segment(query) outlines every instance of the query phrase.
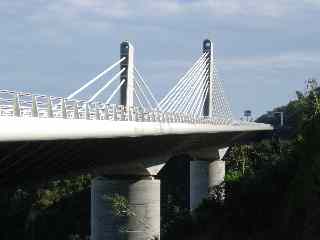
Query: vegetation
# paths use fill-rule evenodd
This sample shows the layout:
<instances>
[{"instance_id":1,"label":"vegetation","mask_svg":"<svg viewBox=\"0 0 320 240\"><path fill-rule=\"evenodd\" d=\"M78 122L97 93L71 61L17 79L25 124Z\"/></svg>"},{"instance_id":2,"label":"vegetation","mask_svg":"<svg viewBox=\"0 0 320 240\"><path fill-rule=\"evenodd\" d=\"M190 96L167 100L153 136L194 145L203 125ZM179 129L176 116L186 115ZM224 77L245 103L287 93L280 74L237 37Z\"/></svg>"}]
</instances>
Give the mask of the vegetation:
<instances>
[{"instance_id":1,"label":"vegetation","mask_svg":"<svg viewBox=\"0 0 320 240\"><path fill-rule=\"evenodd\" d=\"M1 192L0 201L0 214L1 224L0 239L7 240L17 239L21 240L24 239L28 240L41 239L53 240L60 239L83 239L89 234L90 208L90 200L89 187L91 180L91 175L83 175L75 177L60 180L54 180L40 186L23 186Z\"/></svg>"},{"instance_id":2,"label":"vegetation","mask_svg":"<svg viewBox=\"0 0 320 240\"><path fill-rule=\"evenodd\" d=\"M174 229L181 229L181 231L173 231L164 239L176 239L180 238L189 239L258 239L320 239L320 233L320 129L320 97L316 82L312 80L308 84L306 93L297 92L297 99L280 108L275 108L275 112L284 111L289 130L283 133L279 131L269 140L247 145L237 145L233 146L226 161L228 171L225 179L226 193L225 202L218 199L205 200L192 216L172 225ZM260 121L265 120L277 122L266 115L261 117Z\"/></svg>"}]
</instances>

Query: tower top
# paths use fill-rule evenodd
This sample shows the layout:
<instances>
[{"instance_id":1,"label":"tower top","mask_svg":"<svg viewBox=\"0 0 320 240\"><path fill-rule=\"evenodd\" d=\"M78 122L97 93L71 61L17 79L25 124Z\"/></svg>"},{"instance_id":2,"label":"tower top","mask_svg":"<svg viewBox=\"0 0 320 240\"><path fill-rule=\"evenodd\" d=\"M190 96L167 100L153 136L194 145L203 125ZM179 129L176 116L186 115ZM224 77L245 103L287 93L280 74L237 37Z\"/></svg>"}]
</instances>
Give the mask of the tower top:
<instances>
[{"instance_id":1,"label":"tower top","mask_svg":"<svg viewBox=\"0 0 320 240\"><path fill-rule=\"evenodd\" d=\"M213 45L212 41L208 39L205 39L203 42L203 52L211 52Z\"/></svg>"}]
</instances>

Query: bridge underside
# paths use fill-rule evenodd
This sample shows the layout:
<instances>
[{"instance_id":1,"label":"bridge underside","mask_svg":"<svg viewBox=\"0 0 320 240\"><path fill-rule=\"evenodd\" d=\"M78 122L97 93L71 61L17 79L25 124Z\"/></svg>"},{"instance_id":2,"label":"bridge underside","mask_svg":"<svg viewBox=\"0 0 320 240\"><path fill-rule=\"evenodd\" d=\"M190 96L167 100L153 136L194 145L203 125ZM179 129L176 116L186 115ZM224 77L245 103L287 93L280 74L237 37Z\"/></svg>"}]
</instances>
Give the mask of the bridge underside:
<instances>
[{"instance_id":1,"label":"bridge underside","mask_svg":"<svg viewBox=\"0 0 320 240\"><path fill-rule=\"evenodd\" d=\"M167 156L171 157L189 152L195 149L206 148L219 148L230 145L235 141L247 140L260 133L258 132L228 132L224 133L204 134L176 135L169 135L141 137L134 137L111 139L91 139L55 141L35 141L13 142L4 142L0 143L0 185L9 187L30 182L35 182L39 183L55 177L68 176L84 173L89 173L95 175L102 175L107 172L112 172L112 169L121 167L126 168L131 164L136 165L136 160L164 156L163 162L169 160Z\"/></svg>"}]
</instances>

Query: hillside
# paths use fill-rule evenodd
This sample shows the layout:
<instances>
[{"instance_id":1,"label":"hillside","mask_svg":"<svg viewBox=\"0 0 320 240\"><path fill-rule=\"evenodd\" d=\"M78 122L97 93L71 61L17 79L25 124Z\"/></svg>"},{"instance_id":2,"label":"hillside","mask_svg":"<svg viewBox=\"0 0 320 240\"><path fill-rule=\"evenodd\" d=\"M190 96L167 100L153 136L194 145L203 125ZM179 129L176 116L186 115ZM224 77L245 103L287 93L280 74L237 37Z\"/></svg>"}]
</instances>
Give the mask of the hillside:
<instances>
[{"instance_id":1,"label":"hillside","mask_svg":"<svg viewBox=\"0 0 320 240\"><path fill-rule=\"evenodd\" d=\"M276 107L273 112L284 111L285 117L286 133L279 131L275 137L257 143L245 145L236 145L231 148L226 162L227 168L225 183L220 187L225 187L226 193L226 198L223 202L219 197L207 200L197 209L193 216L184 217L185 221L177 221L171 228L176 229L162 239L214 239L225 240L238 239L242 240L287 239L307 240L320 239L320 124L320 90L314 86L304 93L297 92L297 99L288 103L286 106ZM279 120L276 116L264 115L257 120L260 122L276 124ZM217 188L218 193L221 188Z\"/></svg>"}]
</instances>

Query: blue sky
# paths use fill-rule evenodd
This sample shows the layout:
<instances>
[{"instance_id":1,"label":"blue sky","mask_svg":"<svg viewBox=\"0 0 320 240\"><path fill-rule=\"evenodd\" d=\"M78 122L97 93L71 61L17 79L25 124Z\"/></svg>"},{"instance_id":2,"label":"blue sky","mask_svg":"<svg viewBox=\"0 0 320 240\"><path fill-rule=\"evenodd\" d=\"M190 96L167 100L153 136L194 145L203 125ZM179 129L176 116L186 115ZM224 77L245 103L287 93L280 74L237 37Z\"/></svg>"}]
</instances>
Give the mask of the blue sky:
<instances>
[{"instance_id":1,"label":"blue sky","mask_svg":"<svg viewBox=\"0 0 320 240\"><path fill-rule=\"evenodd\" d=\"M252 109L256 117L275 106L283 104L294 98L295 90L303 90L305 80L311 77L320 78L320 0L257 0L253 1L239 0L207 0L189 1L119 0L115 1L103 0L57 0L53 1L35 0L22 1L14 0L0 0L0 88L63 96L67 95L119 58L119 45L122 40L131 40L135 47L135 63L159 98L165 94L174 83L200 55L202 40L208 37L214 41L220 80L224 82L225 89L235 116L239 117L245 109Z\"/></svg>"}]
</instances>

